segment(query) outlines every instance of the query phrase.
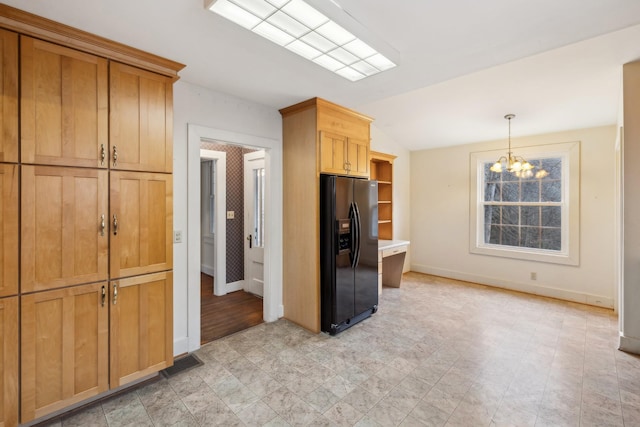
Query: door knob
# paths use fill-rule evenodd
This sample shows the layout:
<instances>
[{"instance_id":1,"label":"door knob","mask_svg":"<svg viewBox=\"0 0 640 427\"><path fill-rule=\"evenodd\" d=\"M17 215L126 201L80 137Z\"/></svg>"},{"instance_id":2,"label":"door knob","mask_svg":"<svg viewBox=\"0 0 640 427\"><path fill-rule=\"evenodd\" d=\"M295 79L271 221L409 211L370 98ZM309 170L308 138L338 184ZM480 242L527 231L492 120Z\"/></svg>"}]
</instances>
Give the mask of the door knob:
<instances>
[{"instance_id":1,"label":"door knob","mask_svg":"<svg viewBox=\"0 0 640 427\"><path fill-rule=\"evenodd\" d=\"M247 238L247 239L249 242L249 247L251 250L252 246L252 235L250 234Z\"/></svg>"}]
</instances>

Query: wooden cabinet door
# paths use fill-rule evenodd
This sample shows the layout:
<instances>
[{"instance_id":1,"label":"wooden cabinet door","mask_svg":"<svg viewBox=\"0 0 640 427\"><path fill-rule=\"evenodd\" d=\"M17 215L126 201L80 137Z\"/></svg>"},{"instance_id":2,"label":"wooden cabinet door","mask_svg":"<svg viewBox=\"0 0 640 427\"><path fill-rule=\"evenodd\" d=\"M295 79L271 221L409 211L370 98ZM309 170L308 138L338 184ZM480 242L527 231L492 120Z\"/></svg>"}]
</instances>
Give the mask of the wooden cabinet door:
<instances>
[{"instance_id":1,"label":"wooden cabinet door","mask_svg":"<svg viewBox=\"0 0 640 427\"><path fill-rule=\"evenodd\" d=\"M4 30L0 30L0 142L0 162L18 162L18 38L17 34Z\"/></svg>"},{"instance_id":2,"label":"wooden cabinet door","mask_svg":"<svg viewBox=\"0 0 640 427\"><path fill-rule=\"evenodd\" d=\"M343 136L331 133L320 131L320 151L319 155L320 165L319 169L321 173L334 174L339 174L343 175L347 173L347 138Z\"/></svg>"},{"instance_id":3,"label":"wooden cabinet door","mask_svg":"<svg viewBox=\"0 0 640 427\"><path fill-rule=\"evenodd\" d=\"M111 291L110 312L110 387L115 388L173 365L173 310L172 303L173 297L172 272L160 272L110 282Z\"/></svg>"},{"instance_id":4,"label":"wooden cabinet door","mask_svg":"<svg viewBox=\"0 0 640 427\"><path fill-rule=\"evenodd\" d=\"M351 138L349 138L347 142L347 160L349 168L349 175L369 178L369 166L370 162L369 157L369 142Z\"/></svg>"},{"instance_id":5,"label":"wooden cabinet door","mask_svg":"<svg viewBox=\"0 0 640 427\"><path fill-rule=\"evenodd\" d=\"M172 176L168 174L136 172L112 171L110 181L110 218L111 223L110 244L110 275L112 279L172 269L173 244L172 237L173 218Z\"/></svg>"},{"instance_id":6,"label":"wooden cabinet door","mask_svg":"<svg viewBox=\"0 0 640 427\"><path fill-rule=\"evenodd\" d=\"M107 282L98 283L30 294L21 296L21 422L24 423L101 393L108 389L108 361L109 315Z\"/></svg>"},{"instance_id":7,"label":"wooden cabinet door","mask_svg":"<svg viewBox=\"0 0 640 427\"><path fill-rule=\"evenodd\" d=\"M0 189L2 193L2 197L0 200L0 297L5 296L14 295L18 293L18 256L19 251L18 240L18 183L19 179L18 174L18 165L0 164Z\"/></svg>"},{"instance_id":8,"label":"wooden cabinet door","mask_svg":"<svg viewBox=\"0 0 640 427\"><path fill-rule=\"evenodd\" d=\"M34 166L22 165L21 288L22 293L106 280L108 271L108 174L107 170L44 166ZM104 215L104 229L102 226Z\"/></svg>"},{"instance_id":9,"label":"wooden cabinet door","mask_svg":"<svg viewBox=\"0 0 640 427\"><path fill-rule=\"evenodd\" d=\"M68 48L28 37L21 36L21 141L22 163L92 167L107 167L108 133L108 73L107 60ZM105 156L104 162L102 158L103 152Z\"/></svg>"},{"instance_id":10,"label":"wooden cabinet door","mask_svg":"<svg viewBox=\"0 0 640 427\"><path fill-rule=\"evenodd\" d=\"M19 331L18 318L18 296L0 299L0 342L2 346L0 353L0 391L1 395L0 400L0 427L13 427L18 425L18 410L19 354L18 329Z\"/></svg>"},{"instance_id":11,"label":"wooden cabinet door","mask_svg":"<svg viewBox=\"0 0 640 427\"><path fill-rule=\"evenodd\" d=\"M172 147L173 133L173 116L172 105L173 101L172 82L170 78L111 61L110 66L110 119L111 167L116 169L157 172L171 172L173 157Z\"/></svg>"}]
</instances>

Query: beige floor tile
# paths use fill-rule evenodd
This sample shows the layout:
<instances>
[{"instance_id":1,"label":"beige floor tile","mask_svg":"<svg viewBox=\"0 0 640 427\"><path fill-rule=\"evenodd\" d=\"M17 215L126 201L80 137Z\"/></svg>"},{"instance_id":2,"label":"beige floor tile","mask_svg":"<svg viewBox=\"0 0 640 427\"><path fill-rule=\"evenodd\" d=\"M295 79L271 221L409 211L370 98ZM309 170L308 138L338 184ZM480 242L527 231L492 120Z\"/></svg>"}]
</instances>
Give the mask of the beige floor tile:
<instances>
[{"instance_id":1,"label":"beige floor tile","mask_svg":"<svg viewBox=\"0 0 640 427\"><path fill-rule=\"evenodd\" d=\"M384 288L377 314L336 336L312 334L285 320L264 324L203 346L197 353L204 365L117 397L68 417L55 425L123 426L127 425L240 426L355 425L359 427L401 426L533 426L599 426L640 425L640 357L618 351L617 317L609 310L414 273L407 273L400 288Z\"/></svg>"}]
</instances>

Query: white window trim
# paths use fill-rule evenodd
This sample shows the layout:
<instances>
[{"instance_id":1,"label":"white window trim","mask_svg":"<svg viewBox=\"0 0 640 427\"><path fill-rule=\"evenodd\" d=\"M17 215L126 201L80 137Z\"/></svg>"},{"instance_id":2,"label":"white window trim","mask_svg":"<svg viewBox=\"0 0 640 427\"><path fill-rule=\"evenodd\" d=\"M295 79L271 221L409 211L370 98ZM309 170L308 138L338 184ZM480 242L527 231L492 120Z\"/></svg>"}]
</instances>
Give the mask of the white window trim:
<instances>
[{"instance_id":1,"label":"white window trim","mask_svg":"<svg viewBox=\"0 0 640 427\"><path fill-rule=\"evenodd\" d=\"M563 187L563 200L567 201L562 213L562 250L558 251L487 244L483 243L484 223L484 216L482 208L482 200L484 196L483 179L483 164L487 162L493 162L504 153L504 149L480 152L474 152L470 154L470 189L469 193L470 211L469 241L471 253L533 261L572 265L579 265L580 231L580 142L574 142L515 148L514 152L519 156L529 159L533 159L545 157L563 157L563 167Z\"/></svg>"}]
</instances>

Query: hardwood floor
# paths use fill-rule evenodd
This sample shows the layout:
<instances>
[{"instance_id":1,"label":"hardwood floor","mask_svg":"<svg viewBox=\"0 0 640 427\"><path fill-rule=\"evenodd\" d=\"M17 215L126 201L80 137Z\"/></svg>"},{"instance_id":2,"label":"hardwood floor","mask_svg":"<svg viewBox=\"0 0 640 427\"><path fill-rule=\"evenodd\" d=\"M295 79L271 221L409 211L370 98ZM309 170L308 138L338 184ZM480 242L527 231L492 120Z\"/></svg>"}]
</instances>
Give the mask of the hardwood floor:
<instances>
[{"instance_id":1,"label":"hardwood floor","mask_svg":"<svg viewBox=\"0 0 640 427\"><path fill-rule=\"evenodd\" d=\"M259 324L263 322L263 299L244 291L236 291L223 296L214 296L213 291L213 278L201 272L201 345Z\"/></svg>"}]
</instances>

